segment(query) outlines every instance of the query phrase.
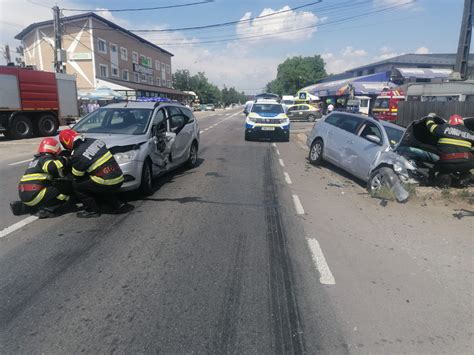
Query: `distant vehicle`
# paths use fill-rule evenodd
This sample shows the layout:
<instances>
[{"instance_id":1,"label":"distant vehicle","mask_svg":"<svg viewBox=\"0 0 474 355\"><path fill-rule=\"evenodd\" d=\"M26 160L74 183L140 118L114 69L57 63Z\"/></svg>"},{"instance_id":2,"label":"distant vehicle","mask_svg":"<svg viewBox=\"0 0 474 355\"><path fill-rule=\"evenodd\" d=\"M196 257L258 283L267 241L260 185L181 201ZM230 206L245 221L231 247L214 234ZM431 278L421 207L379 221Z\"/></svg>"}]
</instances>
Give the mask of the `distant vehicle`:
<instances>
[{"instance_id":1,"label":"distant vehicle","mask_svg":"<svg viewBox=\"0 0 474 355\"><path fill-rule=\"evenodd\" d=\"M371 98L367 96L355 96L354 99L349 99L346 104L346 108L348 112L366 114L364 115L369 115L370 105Z\"/></svg>"},{"instance_id":2,"label":"distant vehicle","mask_svg":"<svg viewBox=\"0 0 474 355\"><path fill-rule=\"evenodd\" d=\"M294 105L295 103L294 97L291 95L283 95L282 98L281 103L287 106L288 107Z\"/></svg>"},{"instance_id":3,"label":"distant vehicle","mask_svg":"<svg viewBox=\"0 0 474 355\"><path fill-rule=\"evenodd\" d=\"M290 131L290 122L287 115L286 115L282 104L274 100L264 99L259 99L254 102L246 119L245 136L245 140L260 139L258 138L273 139L278 138L284 141L289 141Z\"/></svg>"},{"instance_id":4,"label":"distant vehicle","mask_svg":"<svg viewBox=\"0 0 474 355\"><path fill-rule=\"evenodd\" d=\"M388 121L394 121L397 119L398 107L398 102L405 100L405 95L403 91L398 89L396 90L386 90L382 91L380 95L376 98L372 112L375 118Z\"/></svg>"},{"instance_id":5,"label":"distant vehicle","mask_svg":"<svg viewBox=\"0 0 474 355\"><path fill-rule=\"evenodd\" d=\"M320 109L308 104L298 104L288 107L287 111L287 115L290 120L306 120L312 122L323 117Z\"/></svg>"},{"instance_id":6,"label":"distant vehicle","mask_svg":"<svg viewBox=\"0 0 474 355\"><path fill-rule=\"evenodd\" d=\"M107 105L86 116L72 128L80 133L84 133L88 137L100 139L105 142L119 164L124 174L125 181L122 187L122 191L138 190L145 195L153 193L152 182L153 178L176 168L184 164L191 168L197 165L199 142L199 125L190 109L182 105L168 102L123 102Z\"/></svg>"},{"instance_id":7,"label":"distant vehicle","mask_svg":"<svg viewBox=\"0 0 474 355\"><path fill-rule=\"evenodd\" d=\"M251 109L252 106L255 101L256 100L250 100L245 103L243 112L246 116L247 115L250 113Z\"/></svg>"},{"instance_id":8,"label":"distant vehicle","mask_svg":"<svg viewBox=\"0 0 474 355\"><path fill-rule=\"evenodd\" d=\"M280 96L276 94L272 93L263 93L255 95L255 100L265 99L274 100L278 102L280 102Z\"/></svg>"},{"instance_id":9,"label":"distant vehicle","mask_svg":"<svg viewBox=\"0 0 474 355\"><path fill-rule=\"evenodd\" d=\"M205 109L203 110L208 111L215 111L215 105L211 104L207 104L206 106L205 104Z\"/></svg>"},{"instance_id":10,"label":"distant vehicle","mask_svg":"<svg viewBox=\"0 0 474 355\"><path fill-rule=\"evenodd\" d=\"M407 101L432 101L441 102L456 101L461 102L470 101L474 101L474 83L468 81L464 82L460 82L452 81L454 82L437 83L415 84L408 86L407 91Z\"/></svg>"},{"instance_id":11,"label":"distant vehicle","mask_svg":"<svg viewBox=\"0 0 474 355\"><path fill-rule=\"evenodd\" d=\"M364 181L368 181L374 163L381 153L396 145L401 139L404 132L403 128L391 123L377 120L367 116L342 112L333 112L315 124L307 140L307 144L310 149L309 160L312 164L316 165L321 164L323 160L328 161Z\"/></svg>"},{"instance_id":12,"label":"distant vehicle","mask_svg":"<svg viewBox=\"0 0 474 355\"><path fill-rule=\"evenodd\" d=\"M66 123L79 117L76 80L73 75L40 71L31 69L7 66L0 66L0 130L7 138L18 139L29 138L33 136L55 136L61 122Z\"/></svg>"}]
</instances>

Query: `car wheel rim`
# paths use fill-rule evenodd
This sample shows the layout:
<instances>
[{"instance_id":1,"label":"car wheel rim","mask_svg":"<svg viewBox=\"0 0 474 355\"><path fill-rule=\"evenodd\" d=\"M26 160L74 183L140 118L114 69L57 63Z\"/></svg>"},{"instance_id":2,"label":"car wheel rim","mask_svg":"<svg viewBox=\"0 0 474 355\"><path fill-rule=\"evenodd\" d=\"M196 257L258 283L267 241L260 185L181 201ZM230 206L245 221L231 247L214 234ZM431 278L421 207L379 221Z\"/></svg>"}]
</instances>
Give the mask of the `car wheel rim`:
<instances>
[{"instance_id":1,"label":"car wheel rim","mask_svg":"<svg viewBox=\"0 0 474 355\"><path fill-rule=\"evenodd\" d=\"M29 129L28 125L24 122L19 122L17 125L17 130L20 134L24 135L29 133Z\"/></svg>"},{"instance_id":2,"label":"car wheel rim","mask_svg":"<svg viewBox=\"0 0 474 355\"><path fill-rule=\"evenodd\" d=\"M313 147L311 151L311 159L314 161L318 159L320 157L322 149L320 144L316 143Z\"/></svg>"},{"instance_id":3,"label":"car wheel rim","mask_svg":"<svg viewBox=\"0 0 474 355\"><path fill-rule=\"evenodd\" d=\"M371 190L374 191L378 191L384 184L384 180L381 173L378 173L372 178L371 183Z\"/></svg>"},{"instance_id":4,"label":"car wheel rim","mask_svg":"<svg viewBox=\"0 0 474 355\"><path fill-rule=\"evenodd\" d=\"M45 132L49 132L53 131L54 127L54 125L51 120L48 120L44 121L43 125L43 129Z\"/></svg>"},{"instance_id":5,"label":"car wheel rim","mask_svg":"<svg viewBox=\"0 0 474 355\"><path fill-rule=\"evenodd\" d=\"M197 159L197 153L196 148L193 144L193 147L191 149L191 158L190 160L193 166L196 163Z\"/></svg>"}]
</instances>

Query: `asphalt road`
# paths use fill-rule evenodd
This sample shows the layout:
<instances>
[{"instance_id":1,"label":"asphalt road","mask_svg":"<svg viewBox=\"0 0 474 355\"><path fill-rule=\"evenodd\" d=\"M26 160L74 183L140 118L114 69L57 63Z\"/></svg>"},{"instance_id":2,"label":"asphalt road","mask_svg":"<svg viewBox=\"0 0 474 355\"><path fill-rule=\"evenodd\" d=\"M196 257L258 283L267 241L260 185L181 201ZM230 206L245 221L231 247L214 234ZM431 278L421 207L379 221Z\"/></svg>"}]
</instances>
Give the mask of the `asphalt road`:
<instances>
[{"instance_id":1,"label":"asphalt road","mask_svg":"<svg viewBox=\"0 0 474 355\"><path fill-rule=\"evenodd\" d=\"M49 220L36 220L0 239L0 353L220 353L347 353L429 352L472 353L472 298L473 294L472 221L467 218L457 221L443 205L420 209L418 205L380 207L378 202L363 195L363 188L330 168L317 169L307 165L305 148L293 133L290 143L248 142L243 141L244 116L230 110L197 114L202 129L199 166L191 170L181 169L156 181L156 192L149 198L137 199L127 194L136 210L125 216L104 215L98 219L82 220L72 214ZM0 140L0 231L23 219L10 215L7 202L16 197L16 184L25 164L9 165L28 159L38 140L11 142ZM295 123L294 132L308 128L309 124Z\"/></svg>"}]
</instances>

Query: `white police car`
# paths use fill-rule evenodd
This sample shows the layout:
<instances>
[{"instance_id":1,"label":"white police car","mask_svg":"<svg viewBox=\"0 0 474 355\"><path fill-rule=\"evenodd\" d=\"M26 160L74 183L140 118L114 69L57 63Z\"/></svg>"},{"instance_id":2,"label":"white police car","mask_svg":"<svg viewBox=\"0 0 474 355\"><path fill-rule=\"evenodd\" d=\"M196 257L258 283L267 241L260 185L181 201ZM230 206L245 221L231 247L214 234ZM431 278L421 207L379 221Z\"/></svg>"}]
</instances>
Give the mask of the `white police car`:
<instances>
[{"instance_id":1,"label":"white police car","mask_svg":"<svg viewBox=\"0 0 474 355\"><path fill-rule=\"evenodd\" d=\"M250 111L246 119L245 136L245 140L260 139L280 139L284 141L289 141L290 131L290 123L282 104L275 100L263 99L258 99L252 106Z\"/></svg>"}]
</instances>

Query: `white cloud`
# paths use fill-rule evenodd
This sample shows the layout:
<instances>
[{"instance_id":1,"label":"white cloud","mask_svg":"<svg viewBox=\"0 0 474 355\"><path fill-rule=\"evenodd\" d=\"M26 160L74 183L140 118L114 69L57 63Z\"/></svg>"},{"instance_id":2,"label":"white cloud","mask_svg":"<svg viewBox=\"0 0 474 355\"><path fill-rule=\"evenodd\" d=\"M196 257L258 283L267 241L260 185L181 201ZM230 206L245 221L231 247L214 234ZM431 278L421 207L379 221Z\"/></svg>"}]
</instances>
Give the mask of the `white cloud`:
<instances>
[{"instance_id":1,"label":"white cloud","mask_svg":"<svg viewBox=\"0 0 474 355\"><path fill-rule=\"evenodd\" d=\"M417 54L427 54L431 53L429 49L430 48L428 48L424 46L417 48L415 52Z\"/></svg>"},{"instance_id":2,"label":"white cloud","mask_svg":"<svg viewBox=\"0 0 474 355\"><path fill-rule=\"evenodd\" d=\"M303 27L315 26L319 20L317 16L310 12L300 11L292 11L289 6L285 6L279 10L274 10L266 7L257 17L268 16L260 19L256 19L244 22L240 22L236 27L236 32L238 36L245 37L263 35L272 35L271 39L291 41L299 41L303 39L311 38L312 34L316 31L316 27L310 28L303 31L293 31ZM252 16L252 12L248 12L239 20L249 20ZM270 37L262 37L262 40L268 40ZM271 15L283 11L283 13Z\"/></svg>"},{"instance_id":3,"label":"white cloud","mask_svg":"<svg viewBox=\"0 0 474 355\"><path fill-rule=\"evenodd\" d=\"M367 62L366 58L368 55L367 51L360 49L355 49L351 46L347 46L339 51L339 53L335 54L331 52L327 52L321 55L326 63L326 72L334 74L340 73L352 68L362 65Z\"/></svg>"}]
</instances>

